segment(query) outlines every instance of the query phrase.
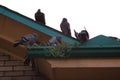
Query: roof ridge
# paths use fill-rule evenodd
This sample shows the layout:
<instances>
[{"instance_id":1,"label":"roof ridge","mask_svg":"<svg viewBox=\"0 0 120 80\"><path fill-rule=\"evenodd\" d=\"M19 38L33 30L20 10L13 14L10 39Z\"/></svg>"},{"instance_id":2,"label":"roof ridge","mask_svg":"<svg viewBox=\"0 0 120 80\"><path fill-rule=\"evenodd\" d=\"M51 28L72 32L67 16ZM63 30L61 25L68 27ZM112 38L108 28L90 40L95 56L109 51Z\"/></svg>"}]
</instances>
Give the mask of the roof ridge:
<instances>
[{"instance_id":1,"label":"roof ridge","mask_svg":"<svg viewBox=\"0 0 120 80\"><path fill-rule=\"evenodd\" d=\"M99 35L91 39L83 44L81 45L88 46L94 46L92 45L97 46L112 46L117 45L115 46L120 46L120 42L111 38L104 35Z\"/></svg>"}]
</instances>

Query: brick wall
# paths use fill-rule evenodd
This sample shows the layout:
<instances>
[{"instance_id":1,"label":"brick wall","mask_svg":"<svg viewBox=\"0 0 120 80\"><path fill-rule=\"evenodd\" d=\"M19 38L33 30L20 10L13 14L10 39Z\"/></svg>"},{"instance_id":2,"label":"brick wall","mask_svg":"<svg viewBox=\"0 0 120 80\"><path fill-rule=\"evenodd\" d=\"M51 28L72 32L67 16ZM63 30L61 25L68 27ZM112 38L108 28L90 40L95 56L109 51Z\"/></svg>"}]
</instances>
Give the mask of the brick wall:
<instances>
[{"instance_id":1,"label":"brick wall","mask_svg":"<svg viewBox=\"0 0 120 80\"><path fill-rule=\"evenodd\" d=\"M28 66L24 65L24 63L22 61L18 60L15 58L8 55L4 53L1 53L0 51L0 80L46 80L44 79L43 78L43 77L39 75L39 73L31 68L31 66Z\"/></svg>"}]
</instances>

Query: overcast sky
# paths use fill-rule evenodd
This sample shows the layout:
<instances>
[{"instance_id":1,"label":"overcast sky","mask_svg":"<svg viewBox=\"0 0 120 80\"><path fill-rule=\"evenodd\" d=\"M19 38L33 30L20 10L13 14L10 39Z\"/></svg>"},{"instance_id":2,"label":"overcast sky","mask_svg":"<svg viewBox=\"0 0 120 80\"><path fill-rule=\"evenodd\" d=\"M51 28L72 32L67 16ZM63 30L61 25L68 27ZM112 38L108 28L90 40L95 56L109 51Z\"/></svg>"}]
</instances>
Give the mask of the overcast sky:
<instances>
[{"instance_id":1,"label":"overcast sky","mask_svg":"<svg viewBox=\"0 0 120 80\"><path fill-rule=\"evenodd\" d=\"M9 8L13 10L30 18L34 19L34 14L38 9L42 9L40 10L45 13L46 23L49 26L60 31L60 24L62 20L64 17L68 19L68 21L70 24L72 35L74 38L74 29L78 32L79 32L84 29L84 25L88 31L90 35L90 38L92 38L98 35L113 36L120 38L120 4L120 0L0 0L0 4Z\"/></svg>"}]
</instances>

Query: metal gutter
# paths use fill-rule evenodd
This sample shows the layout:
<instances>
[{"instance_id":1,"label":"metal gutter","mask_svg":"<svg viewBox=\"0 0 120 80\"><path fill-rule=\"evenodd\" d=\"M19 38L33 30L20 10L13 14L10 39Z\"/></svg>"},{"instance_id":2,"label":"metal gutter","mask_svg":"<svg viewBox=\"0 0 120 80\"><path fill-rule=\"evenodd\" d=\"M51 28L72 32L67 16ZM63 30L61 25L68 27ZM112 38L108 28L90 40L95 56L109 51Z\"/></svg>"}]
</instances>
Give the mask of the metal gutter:
<instances>
[{"instance_id":1,"label":"metal gutter","mask_svg":"<svg viewBox=\"0 0 120 80\"><path fill-rule=\"evenodd\" d=\"M66 53L66 55L69 54L71 55L67 58L71 58L86 57L120 57L120 47L119 46L109 47L106 46L102 47L84 47L80 46L78 47L72 47L70 51L71 52ZM47 49L54 48L50 46L45 46L43 47L28 47L28 51L27 54L28 56L46 58L55 58L52 56L47 56L45 55L49 53L49 52L45 50Z\"/></svg>"}]
</instances>

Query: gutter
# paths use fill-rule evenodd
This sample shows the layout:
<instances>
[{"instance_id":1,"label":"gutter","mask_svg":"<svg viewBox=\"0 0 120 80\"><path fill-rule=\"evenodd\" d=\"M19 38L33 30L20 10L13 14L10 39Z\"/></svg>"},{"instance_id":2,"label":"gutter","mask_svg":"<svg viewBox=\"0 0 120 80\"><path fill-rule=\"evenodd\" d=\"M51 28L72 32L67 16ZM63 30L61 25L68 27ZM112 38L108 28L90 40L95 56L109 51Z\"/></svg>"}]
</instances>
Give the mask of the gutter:
<instances>
[{"instance_id":1,"label":"gutter","mask_svg":"<svg viewBox=\"0 0 120 80\"><path fill-rule=\"evenodd\" d=\"M93 47L77 46L79 47L72 47L70 51L65 53L66 55L69 54L70 54L69 57L66 58L75 58L90 57L120 57L120 47L119 46L107 47L109 46L99 47L95 46L97 47L93 46ZM55 47L49 46L40 46L38 47L28 47L27 50L27 56L32 57L48 58L56 58L52 56L47 56L45 55L50 53L46 50L52 48L53 48ZM57 58L59 58L58 56Z\"/></svg>"}]
</instances>

